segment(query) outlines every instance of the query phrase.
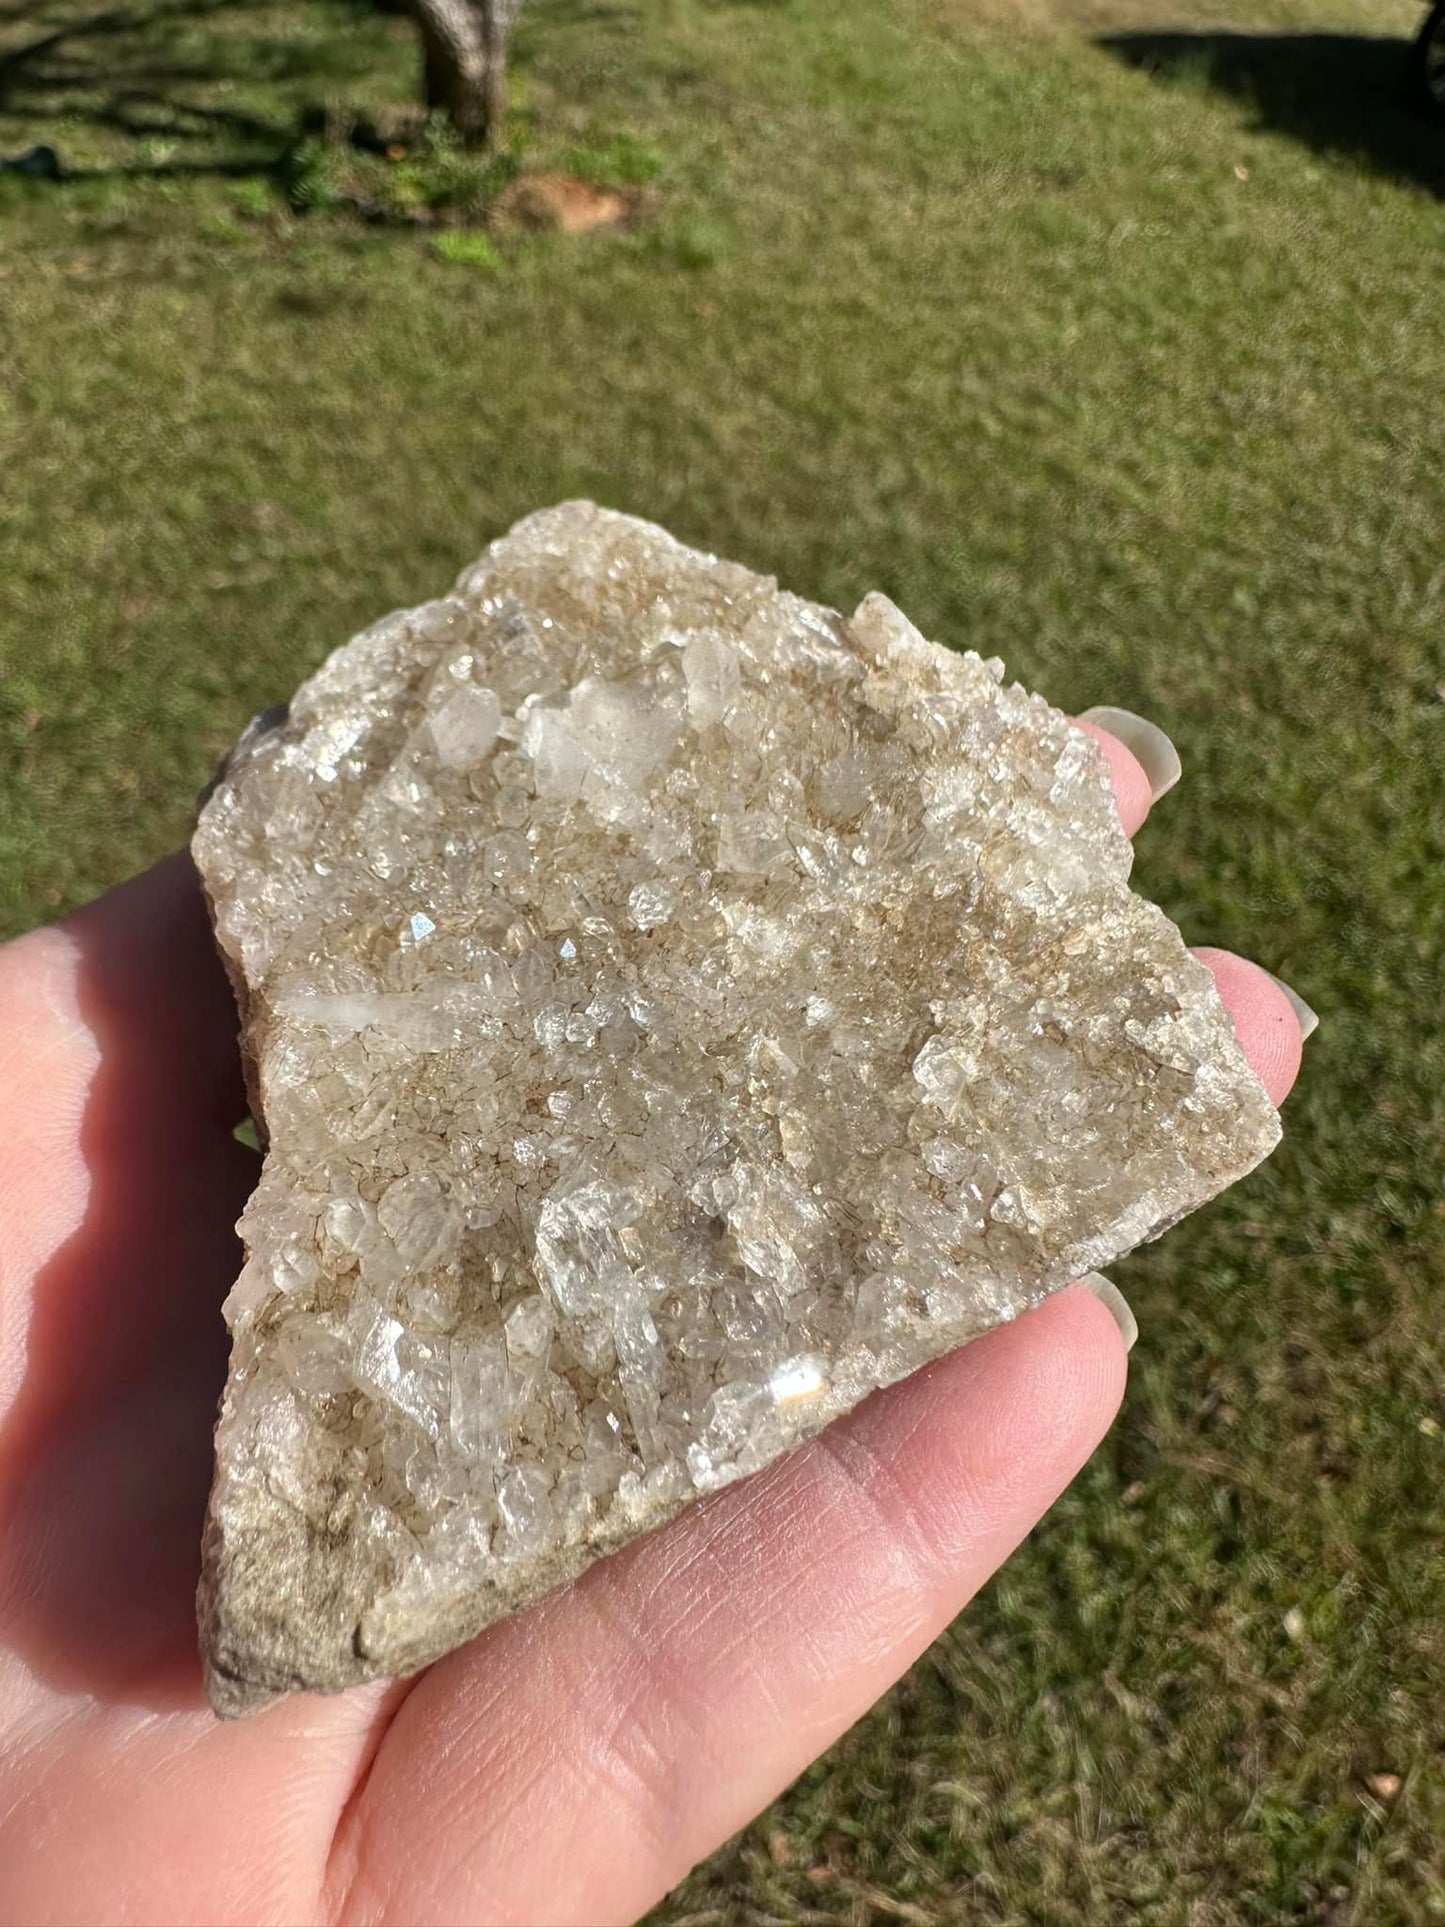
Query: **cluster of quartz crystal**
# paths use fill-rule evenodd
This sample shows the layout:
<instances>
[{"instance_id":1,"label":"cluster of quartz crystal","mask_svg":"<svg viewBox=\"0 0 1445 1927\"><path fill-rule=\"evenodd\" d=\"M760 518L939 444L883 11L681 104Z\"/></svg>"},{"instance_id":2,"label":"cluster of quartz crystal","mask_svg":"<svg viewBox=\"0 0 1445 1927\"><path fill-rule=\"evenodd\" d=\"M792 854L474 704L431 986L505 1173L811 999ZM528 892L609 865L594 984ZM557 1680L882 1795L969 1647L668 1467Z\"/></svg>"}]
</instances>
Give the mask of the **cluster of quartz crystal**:
<instances>
[{"instance_id":1,"label":"cluster of quartz crystal","mask_svg":"<svg viewBox=\"0 0 1445 1927\"><path fill-rule=\"evenodd\" d=\"M281 715L247 733L205 806L193 846L238 994L267 1162L241 1224L249 1258L226 1307L235 1340L206 1546L202 1620L216 1705L233 1712L296 1684L325 1688L416 1666L703 1494L755 1469L862 1397L1148 1238L1257 1162L1279 1131L1205 972L1161 913L1128 891L1130 858L1097 746L993 663L928 644L881 595L845 619L637 521L576 502L530 517L492 547L443 600L388 617L332 656Z\"/></svg>"}]
</instances>

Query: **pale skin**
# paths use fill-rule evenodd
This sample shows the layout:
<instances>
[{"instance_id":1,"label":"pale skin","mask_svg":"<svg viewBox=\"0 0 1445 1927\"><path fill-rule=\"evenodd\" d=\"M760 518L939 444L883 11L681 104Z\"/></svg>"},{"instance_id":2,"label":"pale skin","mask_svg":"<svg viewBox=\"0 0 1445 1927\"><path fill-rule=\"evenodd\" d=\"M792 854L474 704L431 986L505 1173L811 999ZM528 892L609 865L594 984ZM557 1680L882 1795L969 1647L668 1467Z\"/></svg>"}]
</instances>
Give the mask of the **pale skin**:
<instances>
[{"instance_id":1,"label":"pale skin","mask_svg":"<svg viewBox=\"0 0 1445 1927\"><path fill-rule=\"evenodd\" d=\"M1110 1313L1079 1286L867 1403L789 1459L724 1492L408 1682L282 1702L246 1722L220 1724L203 1700L192 1607L214 1411L226 1359L219 1305L237 1265L232 1227L257 1166L230 1131L243 1112L233 1014L189 863L175 857L67 919L0 949L0 1736L0 1920L18 1922L608 1922L633 1920L762 1807L863 1712L968 1602L1072 1479L1111 1423L1125 1384L1125 1351ZM1292 1086L1301 1059L1298 1022L1274 980L1240 957L1204 950L1245 1050L1277 1103ZM1096 731L1109 753L1122 822L1132 835L1148 810L1149 786L1129 751Z\"/></svg>"}]
</instances>

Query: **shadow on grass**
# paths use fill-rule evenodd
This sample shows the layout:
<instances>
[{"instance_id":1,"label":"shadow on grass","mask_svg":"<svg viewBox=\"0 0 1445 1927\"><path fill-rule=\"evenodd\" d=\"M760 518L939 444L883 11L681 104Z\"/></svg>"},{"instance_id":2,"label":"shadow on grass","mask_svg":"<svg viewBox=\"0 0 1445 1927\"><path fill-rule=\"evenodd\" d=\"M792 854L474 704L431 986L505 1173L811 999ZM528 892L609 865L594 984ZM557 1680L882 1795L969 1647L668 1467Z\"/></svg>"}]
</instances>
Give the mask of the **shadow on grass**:
<instances>
[{"instance_id":1,"label":"shadow on grass","mask_svg":"<svg viewBox=\"0 0 1445 1927\"><path fill-rule=\"evenodd\" d=\"M1321 155L1350 155L1381 174L1418 183L1445 199L1445 129L1430 124L1411 109L1407 84L1408 42L1400 38L1325 34L1262 34L1226 32L1128 32L1101 36L1097 43L1118 58L1163 82L1208 88L1243 102L1252 110L1256 129L1287 134Z\"/></svg>"},{"instance_id":2,"label":"shadow on grass","mask_svg":"<svg viewBox=\"0 0 1445 1927\"><path fill-rule=\"evenodd\" d=\"M49 142L54 128L79 122L128 140L153 144L151 155L91 167L63 167L69 179L193 174L243 175L274 172L297 137L296 124L215 102L214 93L231 85L291 86L307 77L309 49L302 43L233 30L246 14L245 0L140 0L140 4L108 7L15 5L0 5L0 32L24 21L33 30L21 40L8 31L0 41L0 123L8 140L28 129Z\"/></svg>"}]
</instances>

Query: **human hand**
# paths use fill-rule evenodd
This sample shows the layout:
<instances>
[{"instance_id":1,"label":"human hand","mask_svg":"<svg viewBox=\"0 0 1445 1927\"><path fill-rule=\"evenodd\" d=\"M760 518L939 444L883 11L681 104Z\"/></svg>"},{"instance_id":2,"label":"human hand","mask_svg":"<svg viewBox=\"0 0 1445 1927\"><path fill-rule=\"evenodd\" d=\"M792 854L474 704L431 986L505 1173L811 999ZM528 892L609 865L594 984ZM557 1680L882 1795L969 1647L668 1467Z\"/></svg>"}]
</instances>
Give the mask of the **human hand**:
<instances>
[{"instance_id":1,"label":"human hand","mask_svg":"<svg viewBox=\"0 0 1445 1927\"><path fill-rule=\"evenodd\" d=\"M0 1765L0 1920L24 1922L479 1921L590 1922L634 1919L777 1793L905 1670L1017 1545L1079 1469L1112 1419L1124 1386L1124 1348L1111 1314L1079 1286L874 1398L788 1458L708 1500L411 1680L359 1689L333 1700L293 1697L238 1725L217 1722L203 1700L193 1612L199 1543L226 1346L219 1305L239 1265L232 1225L256 1176L255 1158L230 1135L244 1108L231 1003L189 861L177 856L57 925L0 948ZM1291 1004L1272 977L1229 953L1203 951L1252 1063L1278 1103L1298 1071L1301 1033ZM1149 781L1129 750L1095 730L1109 752L1122 821L1132 835L1149 808Z\"/></svg>"}]
</instances>

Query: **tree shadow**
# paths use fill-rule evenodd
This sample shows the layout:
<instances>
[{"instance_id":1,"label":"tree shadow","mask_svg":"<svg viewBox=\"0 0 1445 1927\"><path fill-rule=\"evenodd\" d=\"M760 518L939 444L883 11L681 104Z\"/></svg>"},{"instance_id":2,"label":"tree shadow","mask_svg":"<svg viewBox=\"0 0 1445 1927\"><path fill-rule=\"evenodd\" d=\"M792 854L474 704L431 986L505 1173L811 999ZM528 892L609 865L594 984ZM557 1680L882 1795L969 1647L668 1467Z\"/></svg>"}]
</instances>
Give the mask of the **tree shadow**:
<instances>
[{"instance_id":1,"label":"tree shadow","mask_svg":"<svg viewBox=\"0 0 1445 1927\"><path fill-rule=\"evenodd\" d=\"M6 0L0 7L0 123L9 142L29 131L53 143L66 122L153 146L150 155L97 165L71 165L61 151L62 173L69 180L178 174L242 175L274 171L297 139L296 122L218 99L234 89L293 90L311 80L324 81L324 51L301 40L269 37L247 18L249 0L137 0L136 5L94 6L60 0L48 5ZM32 29L22 39L13 30L18 21Z\"/></svg>"},{"instance_id":2,"label":"tree shadow","mask_svg":"<svg viewBox=\"0 0 1445 1927\"><path fill-rule=\"evenodd\" d=\"M1287 134L1320 155L1352 157L1384 176L1421 185L1445 199L1445 132L1411 111L1406 80L1409 43L1402 38L1320 33L1277 34L1234 32L1124 32L1100 36L1096 43L1129 65L1167 83L1206 87L1244 103L1252 112L1254 129Z\"/></svg>"}]
</instances>

